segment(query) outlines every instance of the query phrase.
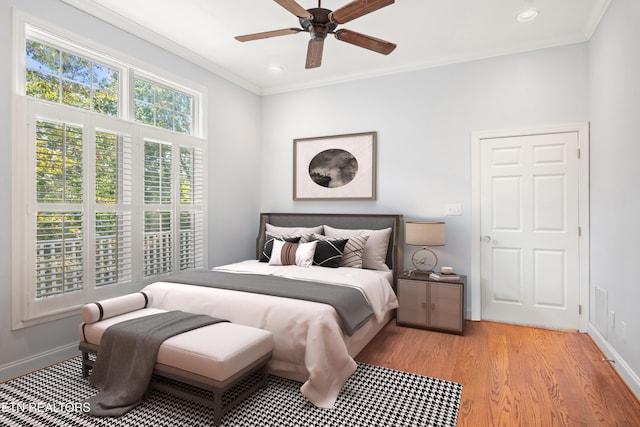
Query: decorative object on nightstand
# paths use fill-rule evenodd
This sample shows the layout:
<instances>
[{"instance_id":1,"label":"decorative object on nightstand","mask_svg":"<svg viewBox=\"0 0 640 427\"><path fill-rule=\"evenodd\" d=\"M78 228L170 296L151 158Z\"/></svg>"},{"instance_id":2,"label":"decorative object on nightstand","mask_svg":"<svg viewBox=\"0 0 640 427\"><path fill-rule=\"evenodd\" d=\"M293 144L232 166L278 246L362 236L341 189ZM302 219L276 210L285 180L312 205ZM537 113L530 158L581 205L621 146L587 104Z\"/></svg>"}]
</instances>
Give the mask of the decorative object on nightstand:
<instances>
[{"instance_id":1,"label":"decorative object on nightstand","mask_svg":"<svg viewBox=\"0 0 640 427\"><path fill-rule=\"evenodd\" d=\"M438 258L434 251L429 248L429 246L443 246L445 243L445 223L440 221L407 221L405 228L406 244L410 245L421 246L421 248L416 250L412 255L412 263L413 267L409 270L411 275L413 272L424 275L427 275L433 272L438 262Z\"/></svg>"},{"instance_id":2,"label":"decorative object on nightstand","mask_svg":"<svg viewBox=\"0 0 640 427\"><path fill-rule=\"evenodd\" d=\"M441 269L441 273L444 274L453 274L453 267L447 266L442 266Z\"/></svg>"},{"instance_id":3,"label":"decorative object on nightstand","mask_svg":"<svg viewBox=\"0 0 640 427\"><path fill-rule=\"evenodd\" d=\"M452 273L438 273L434 272L429 274L429 279L430 279L438 281L460 281L461 277L458 275L451 272Z\"/></svg>"}]
</instances>

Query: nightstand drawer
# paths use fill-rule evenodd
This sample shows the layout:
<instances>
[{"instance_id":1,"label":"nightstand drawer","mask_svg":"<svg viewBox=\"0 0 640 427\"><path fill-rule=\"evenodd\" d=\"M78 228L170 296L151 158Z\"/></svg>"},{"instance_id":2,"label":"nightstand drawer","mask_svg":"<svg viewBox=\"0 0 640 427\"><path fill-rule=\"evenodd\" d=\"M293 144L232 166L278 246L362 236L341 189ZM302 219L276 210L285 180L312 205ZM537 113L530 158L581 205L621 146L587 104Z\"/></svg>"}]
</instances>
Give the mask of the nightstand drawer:
<instances>
[{"instance_id":1,"label":"nightstand drawer","mask_svg":"<svg viewBox=\"0 0 640 427\"><path fill-rule=\"evenodd\" d=\"M399 279L397 284L398 288L399 309L397 313L397 318L398 322L422 326L426 326L427 322L427 312L426 308L427 302L427 289L421 282Z\"/></svg>"},{"instance_id":2,"label":"nightstand drawer","mask_svg":"<svg viewBox=\"0 0 640 427\"><path fill-rule=\"evenodd\" d=\"M448 329L458 331L462 330L463 317L462 302L463 285L457 285L429 282L430 305L429 316L429 326L441 329Z\"/></svg>"}]
</instances>

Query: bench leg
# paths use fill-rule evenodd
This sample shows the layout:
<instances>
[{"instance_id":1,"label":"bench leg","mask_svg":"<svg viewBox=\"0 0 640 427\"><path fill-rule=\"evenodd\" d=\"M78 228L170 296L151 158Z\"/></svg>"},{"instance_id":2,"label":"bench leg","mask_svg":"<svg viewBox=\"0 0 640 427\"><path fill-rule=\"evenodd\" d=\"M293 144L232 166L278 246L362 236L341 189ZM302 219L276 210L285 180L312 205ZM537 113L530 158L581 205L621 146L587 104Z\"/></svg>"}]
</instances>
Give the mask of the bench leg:
<instances>
[{"instance_id":1,"label":"bench leg","mask_svg":"<svg viewBox=\"0 0 640 427\"><path fill-rule=\"evenodd\" d=\"M268 366L269 365L265 364L262 369L262 388L267 388L268 384Z\"/></svg>"},{"instance_id":2,"label":"bench leg","mask_svg":"<svg viewBox=\"0 0 640 427\"><path fill-rule=\"evenodd\" d=\"M214 422L214 426L217 427L220 425L222 417L222 391L217 391L213 393Z\"/></svg>"},{"instance_id":3,"label":"bench leg","mask_svg":"<svg viewBox=\"0 0 640 427\"><path fill-rule=\"evenodd\" d=\"M89 371L91 368L89 361L89 353L84 351L82 353L82 376L85 378L89 376Z\"/></svg>"}]
</instances>

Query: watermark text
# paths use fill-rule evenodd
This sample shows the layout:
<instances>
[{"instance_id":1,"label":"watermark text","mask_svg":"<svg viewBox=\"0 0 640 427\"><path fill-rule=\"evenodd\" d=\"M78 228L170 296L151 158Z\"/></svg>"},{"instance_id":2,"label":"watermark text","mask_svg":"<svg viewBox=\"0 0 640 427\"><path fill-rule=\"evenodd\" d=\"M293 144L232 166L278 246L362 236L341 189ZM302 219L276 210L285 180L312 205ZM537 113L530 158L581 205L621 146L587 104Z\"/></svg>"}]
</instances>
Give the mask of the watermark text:
<instances>
[{"instance_id":1,"label":"watermark text","mask_svg":"<svg viewBox=\"0 0 640 427\"><path fill-rule=\"evenodd\" d=\"M17 412L38 413L49 413L72 412L88 412L90 408L90 404L87 402L0 402L0 413L13 413Z\"/></svg>"}]
</instances>

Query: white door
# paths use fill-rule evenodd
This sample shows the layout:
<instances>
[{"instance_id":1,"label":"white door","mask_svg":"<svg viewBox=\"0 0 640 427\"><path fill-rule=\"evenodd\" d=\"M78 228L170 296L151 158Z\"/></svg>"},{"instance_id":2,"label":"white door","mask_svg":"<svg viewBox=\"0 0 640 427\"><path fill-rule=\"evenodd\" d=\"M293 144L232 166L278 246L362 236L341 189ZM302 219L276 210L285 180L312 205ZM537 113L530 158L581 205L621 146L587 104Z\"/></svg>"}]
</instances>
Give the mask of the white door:
<instances>
[{"instance_id":1,"label":"white door","mask_svg":"<svg viewBox=\"0 0 640 427\"><path fill-rule=\"evenodd\" d=\"M482 308L482 318L486 320L559 329L580 329L580 323L579 170L578 132L553 133L484 139L480 143L480 273Z\"/></svg>"}]
</instances>

